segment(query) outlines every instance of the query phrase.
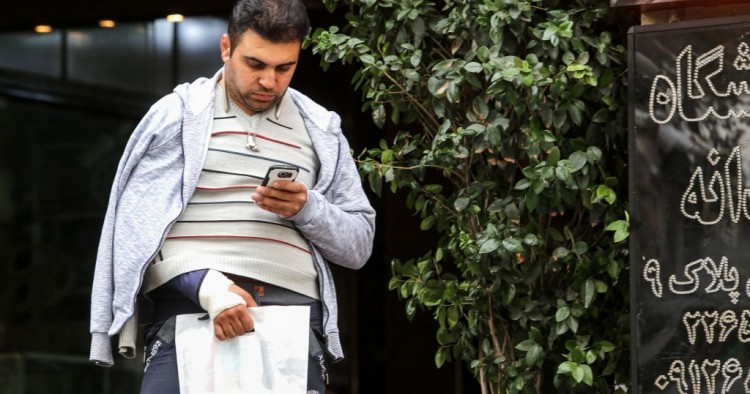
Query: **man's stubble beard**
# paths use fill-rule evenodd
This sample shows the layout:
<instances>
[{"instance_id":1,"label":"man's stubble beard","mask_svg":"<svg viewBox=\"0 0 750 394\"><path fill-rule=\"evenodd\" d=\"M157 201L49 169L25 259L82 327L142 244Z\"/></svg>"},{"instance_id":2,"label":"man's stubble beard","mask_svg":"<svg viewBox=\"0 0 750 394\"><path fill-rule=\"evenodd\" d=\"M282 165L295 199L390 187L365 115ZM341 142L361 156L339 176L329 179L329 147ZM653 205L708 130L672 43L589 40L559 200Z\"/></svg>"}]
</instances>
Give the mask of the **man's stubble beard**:
<instances>
[{"instance_id":1,"label":"man's stubble beard","mask_svg":"<svg viewBox=\"0 0 750 394\"><path fill-rule=\"evenodd\" d=\"M242 93L235 82L235 77L233 72L229 68L225 68L224 76L223 77L225 90L227 91L231 100L232 100L246 112L249 110L253 112L252 115L263 112L277 105L280 101L286 91L286 90L279 95L274 95L274 99L268 102L258 103L258 105L252 104L256 102L249 97L254 93L268 93L273 91L259 90L250 91L246 96Z\"/></svg>"}]
</instances>

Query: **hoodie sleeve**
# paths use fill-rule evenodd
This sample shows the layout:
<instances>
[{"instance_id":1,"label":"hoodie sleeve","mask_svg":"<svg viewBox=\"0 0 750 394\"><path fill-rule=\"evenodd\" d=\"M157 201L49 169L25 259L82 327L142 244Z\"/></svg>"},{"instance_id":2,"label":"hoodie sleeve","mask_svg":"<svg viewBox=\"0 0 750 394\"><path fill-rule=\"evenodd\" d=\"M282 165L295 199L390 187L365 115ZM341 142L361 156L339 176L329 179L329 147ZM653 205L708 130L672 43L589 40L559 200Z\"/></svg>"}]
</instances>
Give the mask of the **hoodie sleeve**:
<instances>
[{"instance_id":1,"label":"hoodie sleeve","mask_svg":"<svg viewBox=\"0 0 750 394\"><path fill-rule=\"evenodd\" d=\"M127 144L118 166L112 186L108 205L103 224L101 236L99 243L92 287L91 304L90 329L92 337L90 352L90 360L100 365L107 366L114 365L110 340L113 317L114 278L113 271L113 244L119 198L122 194L132 173L145 153L167 140L174 131L179 130L182 112L174 109L182 107L181 100L176 94L170 94L154 104L135 129ZM132 278L133 281L141 278Z\"/></svg>"},{"instance_id":2,"label":"hoodie sleeve","mask_svg":"<svg viewBox=\"0 0 750 394\"><path fill-rule=\"evenodd\" d=\"M331 185L322 193L315 190L308 191L308 199L303 209L291 218L305 237L317 248L325 259L332 263L354 269L359 269L366 263L371 254L375 229L375 213L363 189L361 181L347 141L340 129L340 118L332 113L331 126L333 134L338 136L338 149L334 157L327 160L336 160L335 171Z\"/></svg>"}]
</instances>

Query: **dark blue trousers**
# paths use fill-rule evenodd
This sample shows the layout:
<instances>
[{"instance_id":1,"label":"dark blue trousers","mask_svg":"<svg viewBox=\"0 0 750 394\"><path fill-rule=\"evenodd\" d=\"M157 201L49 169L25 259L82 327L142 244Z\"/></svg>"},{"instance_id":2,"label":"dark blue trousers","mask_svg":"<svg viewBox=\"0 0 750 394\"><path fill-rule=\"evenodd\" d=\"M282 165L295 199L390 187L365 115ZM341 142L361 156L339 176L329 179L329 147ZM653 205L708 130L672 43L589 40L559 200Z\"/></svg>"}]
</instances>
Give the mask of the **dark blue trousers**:
<instances>
[{"instance_id":1,"label":"dark blue trousers","mask_svg":"<svg viewBox=\"0 0 750 394\"><path fill-rule=\"evenodd\" d=\"M154 323L145 331L145 363L141 390L141 394L179 394L179 384L176 357L175 339L175 318L176 314L200 313L204 311L197 305L183 296L162 294L153 297L154 307ZM322 330L322 309L320 301L271 285L254 283L250 286L242 283L236 283L252 293L258 305L310 305L310 338L308 368L308 394L324 394L327 380L327 360Z\"/></svg>"}]
</instances>

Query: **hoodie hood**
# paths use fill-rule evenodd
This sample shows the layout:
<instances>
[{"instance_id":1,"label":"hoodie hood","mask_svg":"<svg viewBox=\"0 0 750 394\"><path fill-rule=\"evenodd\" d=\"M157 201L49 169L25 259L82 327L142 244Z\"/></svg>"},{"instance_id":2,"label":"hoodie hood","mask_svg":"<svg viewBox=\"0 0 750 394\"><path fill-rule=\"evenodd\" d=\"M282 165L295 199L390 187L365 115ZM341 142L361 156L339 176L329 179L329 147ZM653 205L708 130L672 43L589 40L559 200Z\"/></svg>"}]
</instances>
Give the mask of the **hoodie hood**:
<instances>
[{"instance_id":1,"label":"hoodie hood","mask_svg":"<svg viewBox=\"0 0 750 394\"><path fill-rule=\"evenodd\" d=\"M213 101L216 85L223 75L223 68L218 71L210 78L200 78L191 83L184 83L179 85L174 88L174 93L178 95L182 101L185 109L185 117L203 113L209 106L213 105Z\"/></svg>"}]
</instances>

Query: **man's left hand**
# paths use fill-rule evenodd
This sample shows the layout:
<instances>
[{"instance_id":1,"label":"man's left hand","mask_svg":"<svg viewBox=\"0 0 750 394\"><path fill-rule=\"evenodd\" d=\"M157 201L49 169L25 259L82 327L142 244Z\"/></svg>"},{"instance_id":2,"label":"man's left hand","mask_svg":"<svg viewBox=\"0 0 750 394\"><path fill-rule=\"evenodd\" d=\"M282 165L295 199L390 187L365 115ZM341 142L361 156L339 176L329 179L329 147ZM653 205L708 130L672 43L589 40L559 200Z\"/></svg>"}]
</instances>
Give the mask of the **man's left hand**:
<instances>
[{"instance_id":1,"label":"man's left hand","mask_svg":"<svg viewBox=\"0 0 750 394\"><path fill-rule=\"evenodd\" d=\"M268 211L275 213L284 218L288 218L297 214L304 206L307 200L307 188L303 183L299 182L279 180L274 182L270 187L259 186L251 197L259 207Z\"/></svg>"}]
</instances>

